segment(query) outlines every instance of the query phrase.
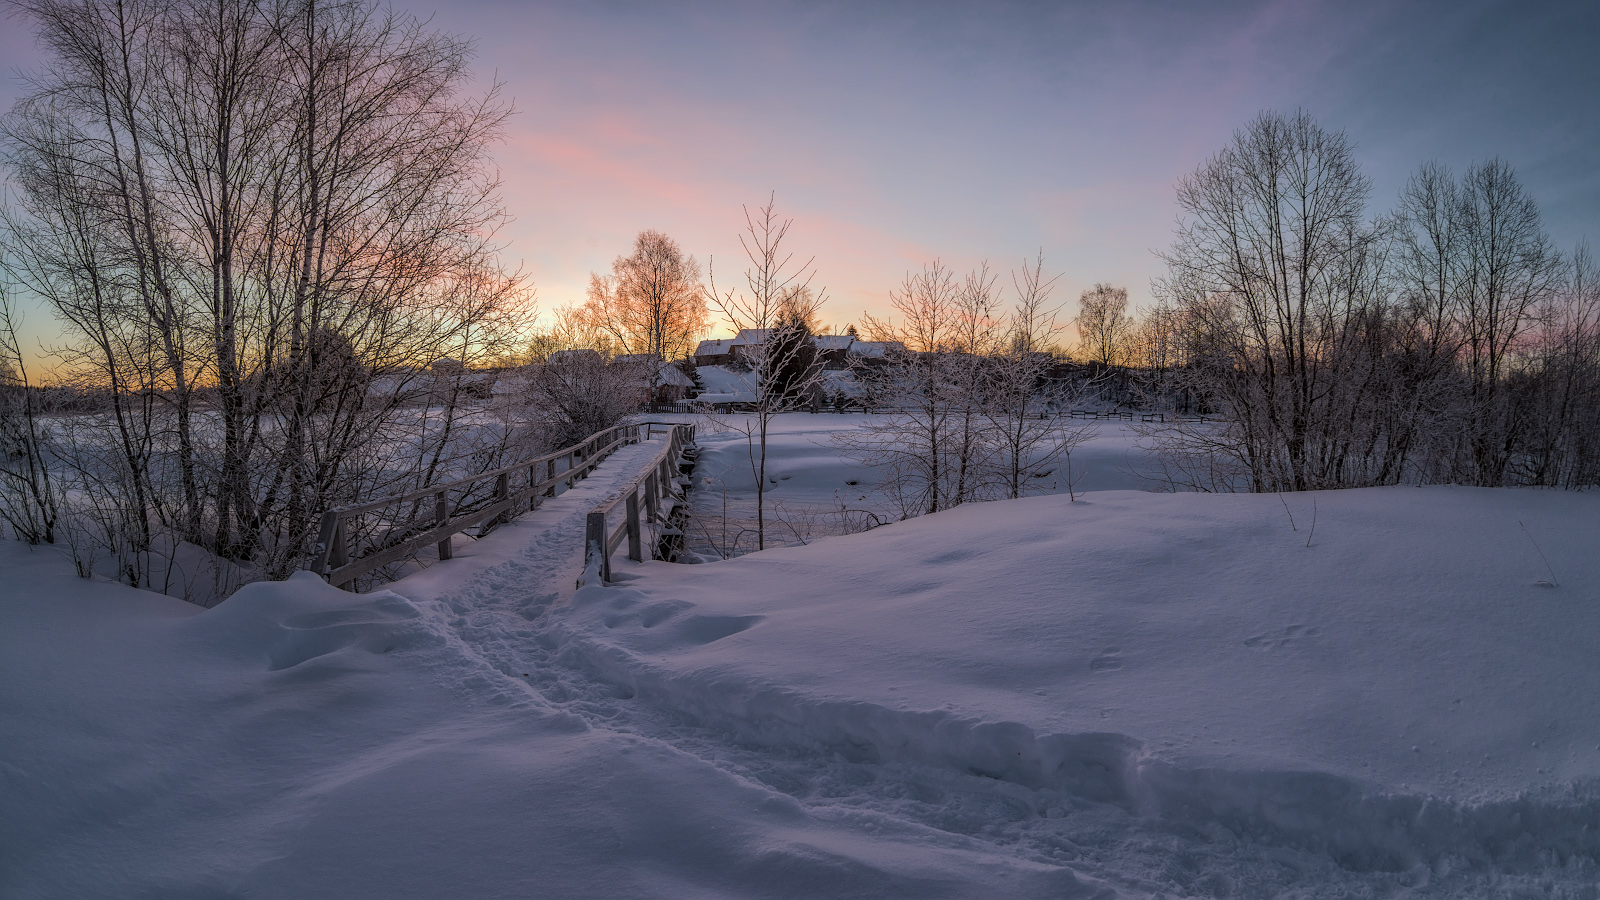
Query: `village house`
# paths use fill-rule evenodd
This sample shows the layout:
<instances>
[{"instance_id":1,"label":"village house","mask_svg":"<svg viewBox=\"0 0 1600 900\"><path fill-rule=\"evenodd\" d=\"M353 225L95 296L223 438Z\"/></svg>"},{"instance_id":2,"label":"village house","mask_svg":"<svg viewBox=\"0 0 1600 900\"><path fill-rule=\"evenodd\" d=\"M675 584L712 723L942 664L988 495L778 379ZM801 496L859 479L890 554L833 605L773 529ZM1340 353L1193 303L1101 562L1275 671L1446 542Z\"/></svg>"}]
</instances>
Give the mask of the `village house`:
<instances>
[{"instance_id":1,"label":"village house","mask_svg":"<svg viewBox=\"0 0 1600 900\"><path fill-rule=\"evenodd\" d=\"M636 377L646 398L644 402L661 403L686 399L695 386L694 380L678 366L667 363L657 354L622 354L613 358L611 365L615 367L632 368L637 371Z\"/></svg>"}]
</instances>

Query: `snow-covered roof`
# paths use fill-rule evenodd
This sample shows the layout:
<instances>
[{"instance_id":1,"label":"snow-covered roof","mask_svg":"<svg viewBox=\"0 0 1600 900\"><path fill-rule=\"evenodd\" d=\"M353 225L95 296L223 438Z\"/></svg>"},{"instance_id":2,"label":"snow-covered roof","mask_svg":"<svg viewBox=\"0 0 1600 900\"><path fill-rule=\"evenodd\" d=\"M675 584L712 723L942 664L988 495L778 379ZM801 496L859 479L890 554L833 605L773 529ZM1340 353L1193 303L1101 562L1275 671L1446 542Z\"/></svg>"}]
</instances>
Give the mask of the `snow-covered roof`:
<instances>
[{"instance_id":1,"label":"snow-covered roof","mask_svg":"<svg viewBox=\"0 0 1600 900\"><path fill-rule=\"evenodd\" d=\"M653 382L655 386L672 386L690 388L695 386L694 381L675 365L664 364L659 354L625 354L614 357L611 362L612 366L636 368L642 381L648 373L654 372Z\"/></svg>"},{"instance_id":2,"label":"snow-covered roof","mask_svg":"<svg viewBox=\"0 0 1600 900\"><path fill-rule=\"evenodd\" d=\"M550 354L547 362L552 365L567 365L581 362L592 361L598 362L601 358L598 352L592 349L571 349L556 351Z\"/></svg>"},{"instance_id":3,"label":"snow-covered roof","mask_svg":"<svg viewBox=\"0 0 1600 900\"><path fill-rule=\"evenodd\" d=\"M835 350L848 350L857 339L851 335L820 335L815 337L815 344L818 350L826 351Z\"/></svg>"},{"instance_id":4,"label":"snow-covered roof","mask_svg":"<svg viewBox=\"0 0 1600 900\"><path fill-rule=\"evenodd\" d=\"M640 353L638 354L618 354L611 359L612 364L660 364L662 360L661 355L654 353Z\"/></svg>"},{"instance_id":5,"label":"snow-covered roof","mask_svg":"<svg viewBox=\"0 0 1600 900\"><path fill-rule=\"evenodd\" d=\"M695 356L711 356L726 355L732 352L735 338L727 339L710 339L700 341L695 351Z\"/></svg>"},{"instance_id":6,"label":"snow-covered roof","mask_svg":"<svg viewBox=\"0 0 1600 900\"><path fill-rule=\"evenodd\" d=\"M677 366L665 366L656 371L656 386L672 386L688 388L695 388L695 382Z\"/></svg>"},{"instance_id":7,"label":"snow-covered roof","mask_svg":"<svg viewBox=\"0 0 1600 900\"><path fill-rule=\"evenodd\" d=\"M819 373L818 383L829 395L842 393L850 397L859 397L865 395L865 388L850 370L825 370Z\"/></svg>"},{"instance_id":8,"label":"snow-covered roof","mask_svg":"<svg viewBox=\"0 0 1600 900\"><path fill-rule=\"evenodd\" d=\"M759 346L765 342L772 329L748 329L741 329L731 338L700 340L695 352L695 356L714 356L732 354L738 347Z\"/></svg>"},{"instance_id":9,"label":"snow-covered roof","mask_svg":"<svg viewBox=\"0 0 1600 900\"><path fill-rule=\"evenodd\" d=\"M904 351L905 347L903 343L895 341L864 341L856 340L850 346L848 351L851 355L877 358L886 356L890 351Z\"/></svg>"},{"instance_id":10,"label":"snow-covered roof","mask_svg":"<svg viewBox=\"0 0 1600 900\"><path fill-rule=\"evenodd\" d=\"M700 382L705 389L698 399L710 402L754 402L757 398L756 373L748 371L741 372L721 366L701 366L695 369Z\"/></svg>"}]
</instances>

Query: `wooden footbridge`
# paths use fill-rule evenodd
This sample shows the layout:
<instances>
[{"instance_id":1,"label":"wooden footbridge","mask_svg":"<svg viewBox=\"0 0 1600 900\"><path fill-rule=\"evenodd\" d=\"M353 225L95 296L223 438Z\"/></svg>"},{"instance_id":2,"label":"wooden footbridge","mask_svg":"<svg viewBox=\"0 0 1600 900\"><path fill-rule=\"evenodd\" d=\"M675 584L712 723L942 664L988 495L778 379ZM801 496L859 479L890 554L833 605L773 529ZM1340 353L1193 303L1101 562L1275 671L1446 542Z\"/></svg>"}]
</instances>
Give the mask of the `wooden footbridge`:
<instances>
[{"instance_id":1,"label":"wooden footbridge","mask_svg":"<svg viewBox=\"0 0 1600 900\"><path fill-rule=\"evenodd\" d=\"M610 579L612 556L626 540L628 559L668 558L681 544L685 492L690 483L685 474L694 461L694 429L693 425L646 422L616 426L599 432L571 446L515 464L408 492L329 510L323 516L310 569L335 586L352 590L358 577L413 557L433 545L440 561L453 558L453 536L473 529L477 537L569 490L618 449L662 437L660 448L617 495L596 506L587 516L585 568L597 567L601 578Z\"/></svg>"}]
</instances>

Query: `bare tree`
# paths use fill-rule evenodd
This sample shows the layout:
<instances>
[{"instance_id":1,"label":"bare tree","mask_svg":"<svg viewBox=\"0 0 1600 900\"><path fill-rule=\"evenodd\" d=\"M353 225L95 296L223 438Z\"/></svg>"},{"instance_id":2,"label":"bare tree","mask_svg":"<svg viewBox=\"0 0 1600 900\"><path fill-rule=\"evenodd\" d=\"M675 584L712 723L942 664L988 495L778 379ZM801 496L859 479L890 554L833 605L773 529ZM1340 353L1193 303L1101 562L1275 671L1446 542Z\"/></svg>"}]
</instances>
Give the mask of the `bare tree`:
<instances>
[{"instance_id":1,"label":"bare tree","mask_svg":"<svg viewBox=\"0 0 1600 900\"><path fill-rule=\"evenodd\" d=\"M619 352L652 357L662 365L689 356L707 325L708 309L699 265L693 256L685 256L675 241L659 231L647 230L639 233L632 255L615 259L610 276L592 275L587 301L582 309L592 327L611 336Z\"/></svg>"},{"instance_id":2,"label":"bare tree","mask_svg":"<svg viewBox=\"0 0 1600 900\"><path fill-rule=\"evenodd\" d=\"M1017 297L1003 334L1003 341L988 361L982 399L987 428L986 438L993 446L994 465L1005 497L1015 499L1026 495L1033 481L1053 474L1058 467L1070 467L1071 450L1090 436L1092 425L1064 425L1057 412L1072 399L1073 387L1048 379L1055 359L1049 350L1061 328L1056 323L1056 309L1047 304L1057 276L1044 277L1042 252L1010 275ZM1071 482L1069 471L1059 481Z\"/></svg>"},{"instance_id":3,"label":"bare tree","mask_svg":"<svg viewBox=\"0 0 1600 900\"><path fill-rule=\"evenodd\" d=\"M468 44L366 2L203 3L156 0L28 0L20 4L55 57L30 95L5 120L6 155L19 198L5 218L10 274L52 305L73 336L66 356L74 375L110 387L114 442L140 542L166 529L215 552L281 575L306 555L318 511L372 489L391 470L366 460L375 438L395 428L428 361L447 356L466 362L502 349L520 326L507 312L526 300L518 277L498 270L492 241L502 214L487 153L508 111L494 96L462 98Z\"/></svg>"},{"instance_id":4,"label":"bare tree","mask_svg":"<svg viewBox=\"0 0 1600 900\"><path fill-rule=\"evenodd\" d=\"M1181 314L1168 303L1159 302L1135 318L1128 342L1133 388L1141 405L1146 409L1175 414L1195 412L1195 399L1192 392L1181 387L1178 378L1184 363Z\"/></svg>"},{"instance_id":5,"label":"bare tree","mask_svg":"<svg viewBox=\"0 0 1600 900\"><path fill-rule=\"evenodd\" d=\"M1127 289L1104 283L1098 283L1080 295L1080 312L1076 322L1078 327L1080 352L1084 361L1107 367L1126 365L1130 359L1128 342L1134 321L1128 316L1128 294Z\"/></svg>"},{"instance_id":6,"label":"bare tree","mask_svg":"<svg viewBox=\"0 0 1600 900\"><path fill-rule=\"evenodd\" d=\"M616 342L609 332L598 325L582 306L566 305L553 309L549 323L533 330L522 352L516 359L517 364L544 364L555 352L579 349L594 350L604 359L610 359L619 352Z\"/></svg>"},{"instance_id":7,"label":"bare tree","mask_svg":"<svg viewBox=\"0 0 1600 900\"><path fill-rule=\"evenodd\" d=\"M1233 142L1181 182L1177 198L1186 215L1165 258L1169 272L1157 290L1182 311L1194 329L1191 370L1205 380L1201 391L1225 407L1233 433L1225 443L1256 490L1301 490L1363 481L1367 473L1350 473L1350 450L1359 444L1348 426L1366 388L1363 356L1349 351L1360 345L1362 322L1376 277L1380 232L1364 219L1369 183L1355 165L1352 146L1344 134L1325 131L1302 111L1288 117L1266 112L1234 136Z\"/></svg>"},{"instance_id":8,"label":"bare tree","mask_svg":"<svg viewBox=\"0 0 1600 900\"><path fill-rule=\"evenodd\" d=\"M1521 435L1524 419L1503 388L1520 338L1557 296L1566 268L1540 227L1537 209L1506 163L1497 159L1472 167L1460 181L1437 162L1424 165L1403 190L1397 216L1397 276L1404 305L1401 369L1406 423L1419 433L1401 432L1394 445L1408 449L1422 445L1436 477L1487 485L1503 483Z\"/></svg>"},{"instance_id":9,"label":"bare tree","mask_svg":"<svg viewBox=\"0 0 1600 900\"><path fill-rule=\"evenodd\" d=\"M52 472L43 425L40 393L28 376L27 361L19 338L10 294L0 285L0 517L10 528L14 536L31 544L56 542L60 510L59 485Z\"/></svg>"},{"instance_id":10,"label":"bare tree","mask_svg":"<svg viewBox=\"0 0 1600 900\"><path fill-rule=\"evenodd\" d=\"M1595 330L1590 267L1585 251L1563 261L1541 228L1536 204L1498 158L1472 167L1460 180L1439 164L1425 164L1407 183L1392 217L1365 220L1366 186L1343 136L1324 132L1303 113L1290 118L1264 114L1180 186L1179 199L1186 212L1157 292L1172 306L1177 366L1170 381L1183 397L1222 412L1221 427L1167 424L1147 429L1177 483L1205 489L1283 490L1437 480L1493 486L1517 483L1579 485L1594 477Z\"/></svg>"},{"instance_id":11,"label":"bare tree","mask_svg":"<svg viewBox=\"0 0 1600 900\"><path fill-rule=\"evenodd\" d=\"M1600 284L1593 256L1584 244L1571 255L1567 278L1559 290L1542 302L1505 385L1509 403L1521 419L1510 469L1516 483L1556 487L1579 488L1600 483Z\"/></svg>"},{"instance_id":12,"label":"bare tree","mask_svg":"<svg viewBox=\"0 0 1600 900\"><path fill-rule=\"evenodd\" d=\"M863 323L869 338L906 345L907 351L882 364L856 366L856 375L886 411L858 431L838 438L845 451L881 472L880 486L904 517L932 513L965 503L997 497L1022 497L1035 479L1053 471L1088 430L1067 426L1051 414L1066 397L1047 376L1054 363L1054 337L1060 330L1047 299L1055 279L1044 277L1041 255L1010 276L1018 297L1010 314L1003 314L996 278L985 263L959 280L938 259L906 278L890 299L900 321L865 316Z\"/></svg>"},{"instance_id":13,"label":"bare tree","mask_svg":"<svg viewBox=\"0 0 1600 900\"><path fill-rule=\"evenodd\" d=\"M814 258L799 263L782 245L794 220L778 217L773 196L765 206L753 210L745 206L746 230L739 238L748 263L744 272L745 290L718 291L712 270L707 294L734 330L750 335L749 361L756 376L756 389L750 417L732 425L746 434L750 461L757 488L757 547L764 550L767 528L765 507L767 444L771 420L780 413L798 408L815 391L821 368L803 364L797 377L794 372L803 355L815 351L810 341L795 333L796 323L809 323L825 300L825 292L809 287L814 274Z\"/></svg>"},{"instance_id":14,"label":"bare tree","mask_svg":"<svg viewBox=\"0 0 1600 900\"><path fill-rule=\"evenodd\" d=\"M882 472L881 487L899 507L902 517L935 512L956 504L950 494L950 395L942 351L955 340L959 286L952 271L936 258L919 273L907 273L899 288L890 292L891 307L900 314L900 322L863 315L862 326L869 339L903 345L907 352L889 365L858 365L854 371L876 403L887 408L875 423L856 434L840 437L846 450Z\"/></svg>"},{"instance_id":15,"label":"bare tree","mask_svg":"<svg viewBox=\"0 0 1600 900\"><path fill-rule=\"evenodd\" d=\"M1464 358L1471 391L1470 456L1473 482L1484 485L1501 484L1512 458L1520 423L1502 391L1506 368L1519 336L1531 321L1531 314L1558 289L1563 272L1562 263L1541 226L1537 207L1503 159L1494 159L1470 169L1461 183L1460 207L1464 277L1459 315Z\"/></svg>"},{"instance_id":16,"label":"bare tree","mask_svg":"<svg viewBox=\"0 0 1600 900\"><path fill-rule=\"evenodd\" d=\"M560 354L544 365L532 367L526 376L527 389L525 411L539 444L545 449L567 446L620 423L639 408L641 398L637 377L625 368L606 364L599 354L591 351L570 351Z\"/></svg>"}]
</instances>

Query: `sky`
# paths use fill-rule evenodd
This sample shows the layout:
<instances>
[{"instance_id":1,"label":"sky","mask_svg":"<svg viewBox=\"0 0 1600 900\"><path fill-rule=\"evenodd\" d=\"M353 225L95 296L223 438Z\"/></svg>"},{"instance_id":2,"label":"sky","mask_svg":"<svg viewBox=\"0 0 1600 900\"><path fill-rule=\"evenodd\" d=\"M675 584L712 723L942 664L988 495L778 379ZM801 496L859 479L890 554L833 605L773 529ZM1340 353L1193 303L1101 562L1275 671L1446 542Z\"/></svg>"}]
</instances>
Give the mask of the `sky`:
<instances>
[{"instance_id":1,"label":"sky","mask_svg":"<svg viewBox=\"0 0 1600 900\"><path fill-rule=\"evenodd\" d=\"M476 42L475 75L479 89L497 79L518 110L496 155L512 224L502 233L507 261L533 279L543 311L582 300L590 272L604 272L644 228L662 230L715 271L719 286L737 281L745 263L738 239L745 207L775 198L779 213L795 220L786 243L800 261L815 257L815 285L828 291L822 321L840 327L867 312L881 316L901 279L937 257L961 271L986 260L1003 274L1041 251L1068 319L1082 290L1099 281L1126 286L1135 304L1147 304L1176 220L1175 185L1260 111L1306 109L1326 128L1347 132L1373 185L1373 212L1384 212L1416 166L1433 158L1458 170L1497 154L1511 163L1538 203L1551 236L1564 248L1600 235L1600 3L1257 0L1253 2L957 3L922 2L568 3L408 0L397 5ZM8 108L22 90L14 71L42 63L27 30L14 18L0 29L0 105ZM48 334L48 316L36 313L28 329Z\"/></svg>"}]
</instances>

